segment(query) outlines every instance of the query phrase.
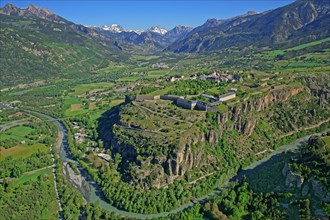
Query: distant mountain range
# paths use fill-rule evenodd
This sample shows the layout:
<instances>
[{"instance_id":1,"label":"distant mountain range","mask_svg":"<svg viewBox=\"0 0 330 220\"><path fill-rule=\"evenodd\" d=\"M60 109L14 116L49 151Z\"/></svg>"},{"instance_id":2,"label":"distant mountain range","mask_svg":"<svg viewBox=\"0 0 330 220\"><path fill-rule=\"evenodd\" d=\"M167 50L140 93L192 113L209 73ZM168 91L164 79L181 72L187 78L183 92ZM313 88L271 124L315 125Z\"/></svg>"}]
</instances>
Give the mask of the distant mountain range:
<instances>
[{"instance_id":1,"label":"distant mountain range","mask_svg":"<svg viewBox=\"0 0 330 220\"><path fill-rule=\"evenodd\" d=\"M204 24L194 29L183 39L175 42L165 49L168 51L179 52L197 52L201 53L210 52L215 52L223 49L232 47L241 48L250 46L263 47L280 47L291 46L323 38L330 36L330 0L298 0L289 5L261 13L252 12L232 18L223 20L210 19Z\"/></svg>"},{"instance_id":2,"label":"distant mountain range","mask_svg":"<svg viewBox=\"0 0 330 220\"><path fill-rule=\"evenodd\" d=\"M21 9L9 4L1 9L1 13L8 15L27 18L38 18L59 24L65 24L78 34L91 37L103 44L111 45L121 50L125 50L130 52L139 51L147 51L162 50L175 52L202 53L215 52L227 48L242 48L250 46L261 47L269 47L273 48L289 46L323 38L330 36L330 0L298 0L289 5L260 13L252 11L242 15L227 19L209 19L202 25L195 28L183 26L179 25L170 30L159 27L152 27L147 30L128 30L117 24L107 25L100 27L88 27L83 25L75 24L53 13L48 9L41 8L31 5L25 9Z\"/></svg>"},{"instance_id":3,"label":"distant mountain range","mask_svg":"<svg viewBox=\"0 0 330 220\"><path fill-rule=\"evenodd\" d=\"M194 28L183 26L177 26L171 30L167 30L163 28L155 26L148 29L144 31L140 30L126 30L121 26L117 24L113 24L109 26L103 26L100 28L92 27L97 31L108 37L116 40L122 43L129 43L140 46L145 47L161 50L178 40L180 40L187 36L187 34Z\"/></svg>"},{"instance_id":4,"label":"distant mountain range","mask_svg":"<svg viewBox=\"0 0 330 220\"><path fill-rule=\"evenodd\" d=\"M117 24L113 24L109 26L108 25L104 25L100 28L105 31L109 31L113 33L131 32L136 32L134 33L140 34L144 32L152 32L157 33L163 35L167 33L169 31L163 28L157 26L149 28L147 31L141 30L130 30L124 29L121 25ZM98 27L93 27L96 28Z\"/></svg>"}]
</instances>

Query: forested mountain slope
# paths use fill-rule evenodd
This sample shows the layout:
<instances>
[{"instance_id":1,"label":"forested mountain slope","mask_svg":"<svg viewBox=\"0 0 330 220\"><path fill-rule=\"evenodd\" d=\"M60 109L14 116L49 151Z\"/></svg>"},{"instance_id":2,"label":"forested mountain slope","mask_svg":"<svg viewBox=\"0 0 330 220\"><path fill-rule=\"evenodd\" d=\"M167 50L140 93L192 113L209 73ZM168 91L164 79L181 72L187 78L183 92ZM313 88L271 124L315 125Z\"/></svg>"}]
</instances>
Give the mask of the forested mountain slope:
<instances>
[{"instance_id":1,"label":"forested mountain slope","mask_svg":"<svg viewBox=\"0 0 330 220\"><path fill-rule=\"evenodd\" d=\"M236 47L240 48L249 46L268 47L272 47L291 46L307 42L312 40L321 39L330 36L329 28L330 22L329 16L330 14L330 3L326 0L298 0L293 3L286 6L262 13L252 13L225 20L220 20L210 19L203 25L192 30L185 39L174 43L166 49L167 51L182 52L214 52L225 48Z\"/></svg>"},{"instance_id":2,"label":"forested mountain slope","mask_svg":"<svg viewBox=\"0 0 330 220\"><path fill-rule=\"evenodd\" d=\"M79 28L80 26L67 21L54 14L44 15L49 11L41 11L38 15L32 14L27 8L24 12L17 12L18 8L14 9L9 13L6 9L8 5L0 10L0 42L1 76L0 80L2 86L8 86L20 83L27 83L38 80L43 80L60 76L69 77L74 77L89 74L95 70L107 66L110 60L116 62L123 59L121 50L115 46L110 40L103 39L99 36L92 36L92 32L85 31Z\"/></svg>"}]
</instances>

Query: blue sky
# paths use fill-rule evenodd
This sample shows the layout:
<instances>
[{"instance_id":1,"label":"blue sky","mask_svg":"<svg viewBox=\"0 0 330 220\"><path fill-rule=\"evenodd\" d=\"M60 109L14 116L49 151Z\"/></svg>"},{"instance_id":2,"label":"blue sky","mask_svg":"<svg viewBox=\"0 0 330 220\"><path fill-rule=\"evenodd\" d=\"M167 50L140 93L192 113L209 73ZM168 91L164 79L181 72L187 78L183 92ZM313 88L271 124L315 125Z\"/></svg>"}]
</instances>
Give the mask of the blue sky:
<instances>
[{"instance_id":1,"label":"blue sky","mask_svg":"<svg viewBox=\"0 0 330 220\"><path fill-rule=\"evenodd\" d=\"M44 7L48 8L57 14L69 20L79 24L99 26L106 24L118 23L128 29L146 29L152 26L158 26L170 29L177 25L183 25L195 27L201 25L209 18L215 18L220 19L227 18L242 14L252 10L260 12L271 9L277 8L293 2L293 0L226 0L200 1L196 0L192 1L187 0L183 1L168 0L158 1L119 1L105 0L101 1L57 0L38 0L27 1L23 0L15 1L11 1L1 0L1 7L8 3L11 3L22 8L26 8L30 3L40 7Z\"/></svg>"}]
</instances>

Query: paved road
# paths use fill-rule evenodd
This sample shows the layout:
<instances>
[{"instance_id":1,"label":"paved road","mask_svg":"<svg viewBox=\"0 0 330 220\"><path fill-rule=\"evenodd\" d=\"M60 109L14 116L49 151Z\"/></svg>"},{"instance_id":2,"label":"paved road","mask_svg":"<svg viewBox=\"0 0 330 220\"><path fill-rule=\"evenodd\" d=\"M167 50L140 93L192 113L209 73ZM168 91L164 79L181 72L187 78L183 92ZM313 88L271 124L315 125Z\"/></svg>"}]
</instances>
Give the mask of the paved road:
<instances>
[{"instance_id":1,"label":"paved road","mask_svg":"<svg viewBox=\"0 0 330 220\"><path fill-rule=\"evenodd\" d=\"M19 120L13 121L7 124L1 126L0 133L1 133L13 127L20 125L26 124L27 122L27 120L26 119L23 119Z\"/></svg>"}]
</instances>

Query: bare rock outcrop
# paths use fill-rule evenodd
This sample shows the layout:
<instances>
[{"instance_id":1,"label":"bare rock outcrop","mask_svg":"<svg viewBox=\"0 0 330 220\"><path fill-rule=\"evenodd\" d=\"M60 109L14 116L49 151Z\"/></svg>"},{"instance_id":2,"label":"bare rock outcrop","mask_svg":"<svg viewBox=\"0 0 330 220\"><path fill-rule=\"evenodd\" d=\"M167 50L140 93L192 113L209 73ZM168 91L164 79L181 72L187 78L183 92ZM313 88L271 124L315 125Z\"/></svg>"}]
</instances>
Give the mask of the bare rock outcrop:
<instances>
[{"instance_id":1,"label":"bare rock outcrop","mask_svg":"<svg viewBox=\"0 0 330 220\"><path fill-rule=\"evenodd\" d=\"M303 91L303 86L298 88L286 89L275 90L263 96L255 96L246 102L236 106L229 107L227 112L219 113L217 117L218 123L225 129L232 129L237 130L244 134L248 136L252 135L255 127L259 121L259 117L254 113L257 112L262 111L271 106L285 101ZM231 125L228 125L227 123L228 119L232 121Z\"/></svg>"},{"instance_id":2,"label":"bare rock outcrop","mask_svg":"<svg viewBox=\"0 0 330 220\"><path fill-rule=\"evenodd\" d=\"M313 190L315 195L323 201L326 202L330 202L330 192L326 190L325 186L319 181L314 179L311 180L312 190Z\"/></svg>"},{"instance_id":3,"label":"bare rock outcrop","mask_svg":"<svg viewBox=\"0 0 330 220\"><path fill-rule=\"evenodd\" d=\"M301 188L302 184L304 183L304 179L300 174L294 173L291 171L289 171L286 176L285 183L286 186L290 188L293 187Z\"/></svg>"}]
</instances>

